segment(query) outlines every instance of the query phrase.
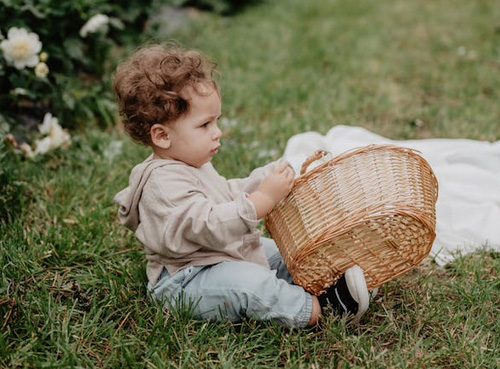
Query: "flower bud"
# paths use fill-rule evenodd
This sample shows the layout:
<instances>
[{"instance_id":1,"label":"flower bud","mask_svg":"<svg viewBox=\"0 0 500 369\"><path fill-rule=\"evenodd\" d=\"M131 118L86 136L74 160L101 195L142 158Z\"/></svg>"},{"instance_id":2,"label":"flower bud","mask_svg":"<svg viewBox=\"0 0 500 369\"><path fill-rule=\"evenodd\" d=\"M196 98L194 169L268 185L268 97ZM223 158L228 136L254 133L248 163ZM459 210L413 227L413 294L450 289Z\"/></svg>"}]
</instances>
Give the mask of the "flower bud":
<instances>
[{"instance_id":1,"label":"flower bud","mask_svg":"<svg viewBox=\"0 0 500 369\"><path fill-rule=\"evenodd\" d=\"M35 67L35 75L40 78L44 78L48 75L49 71L49 69L46 63L42 62L39 62Z\"/></svg>"}]
</instances>

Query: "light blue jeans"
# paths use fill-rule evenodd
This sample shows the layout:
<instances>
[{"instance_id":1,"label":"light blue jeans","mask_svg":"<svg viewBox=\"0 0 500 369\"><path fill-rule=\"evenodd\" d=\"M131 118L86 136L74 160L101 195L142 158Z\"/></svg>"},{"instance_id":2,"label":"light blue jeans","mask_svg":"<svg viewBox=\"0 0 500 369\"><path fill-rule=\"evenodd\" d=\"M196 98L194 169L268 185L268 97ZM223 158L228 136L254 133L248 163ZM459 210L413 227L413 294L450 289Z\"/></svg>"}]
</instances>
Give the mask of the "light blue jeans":
<instances>
[{"instance_id":1,"label":"light blue jeans","mask_svg":"<svg viewBox=\"0 0 500 369\"><path fill-rule=\"evenodd\" d=\"M218 321L228 319L233 322L237 322L246 317L250 317L256 320L271 320L280 325L292 328L298 328L306 326L310 319L312 311L312 296L301 287L293 284L292 278L273 240L262 236L261 241L264 247L270 266L270 270L254 263L243 261L235 261L223 262L209 266L188 267L181 270L171 277L165 269L155 287L148 286L154 297L164 302L168 308L179 308L179 306L190 306L195 319L205 319Z\"/></svg>"}]
</instances>

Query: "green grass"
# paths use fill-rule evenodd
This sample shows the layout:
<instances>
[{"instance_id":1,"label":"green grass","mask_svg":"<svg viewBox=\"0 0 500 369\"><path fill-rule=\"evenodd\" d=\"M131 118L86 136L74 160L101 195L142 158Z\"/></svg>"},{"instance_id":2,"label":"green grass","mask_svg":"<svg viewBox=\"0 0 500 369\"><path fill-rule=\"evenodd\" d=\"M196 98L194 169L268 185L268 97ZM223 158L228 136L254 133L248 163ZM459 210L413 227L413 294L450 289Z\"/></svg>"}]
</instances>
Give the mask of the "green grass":
<instances>
[{"instance_id":1,"label":"green grass","mask_svg":"<svg viewBox=\"0 0 500 369\"><path fill-rule=\"evenodd\" d=\"M26 193L20 217L0 227L0 367L11 368L166 368L498 368L500 364L500 254L484 251L458 259L443 270L428 260L403 276L384 285L359 326L334 317L322 323L322 329L289 330L250 320L238 324L197 322L189 319L189 312L166 312L146 297L145 265L141 247L131 234L117 224L113 195L126 185L130 169L147 155L147 150L132 143L118 130L106 132L91 130L74 134L72 150L58 152L32 162L22 162L19 169ZM336 124L358 125L394 139L440 137L500 140L500 9L494 1L437 0L433 1L318 1L285 0L260 4L228 19L200 13L185 32L175 36L180 42L203 51L219 62L221 88L224 100L223 146L214 163L222 174L232 177L245 175L254 167L280 156L290 136L310 129L323 133ZM118 141L124 144L118 155L110 156Z\"/></svg>"}]
</instances>

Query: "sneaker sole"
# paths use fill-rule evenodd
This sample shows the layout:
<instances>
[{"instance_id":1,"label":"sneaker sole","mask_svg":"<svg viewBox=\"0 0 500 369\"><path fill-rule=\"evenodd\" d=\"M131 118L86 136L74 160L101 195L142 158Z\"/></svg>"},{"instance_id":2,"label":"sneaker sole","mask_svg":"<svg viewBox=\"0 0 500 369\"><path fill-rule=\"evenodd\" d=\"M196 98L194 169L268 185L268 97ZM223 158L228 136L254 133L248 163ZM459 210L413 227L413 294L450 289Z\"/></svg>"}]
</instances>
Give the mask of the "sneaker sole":
<instances>
[{"instance_id":1,"label":"sneaker sole","mask_svg":"<svg viewBox=\"0 0 500 369\"><path fill-rule=\"evenodd\" d=\"M357 301L358 305L358 311L355 317L358 321L362 317L367 310L369 305L369 294L366 283L363 270L359 266L355 266L348 269L345 273L345 277L347 286L352 297Z\"/></svg>"}]
</instances>

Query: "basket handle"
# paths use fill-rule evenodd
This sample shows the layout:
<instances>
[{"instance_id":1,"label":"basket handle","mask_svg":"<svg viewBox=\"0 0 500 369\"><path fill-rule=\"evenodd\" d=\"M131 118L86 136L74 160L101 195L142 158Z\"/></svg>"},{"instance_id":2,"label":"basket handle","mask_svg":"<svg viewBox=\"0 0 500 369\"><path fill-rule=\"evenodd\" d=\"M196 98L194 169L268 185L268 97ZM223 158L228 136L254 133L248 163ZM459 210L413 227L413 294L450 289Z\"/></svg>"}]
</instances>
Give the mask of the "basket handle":
<instances>
[{"instance_id":1,"label":"basket handle","mask_svg":"<svg viewBox=\"0 0 500 369\"><path fill-rule=\"evenodd\" d=\"M300 175L303 175L306 171L310 164L318 160L323 159L327 156L331 156L329 152L321 149L315 151L315 153L305 160L303 163L300 171Z\"/></svg>"}]
</instances>

